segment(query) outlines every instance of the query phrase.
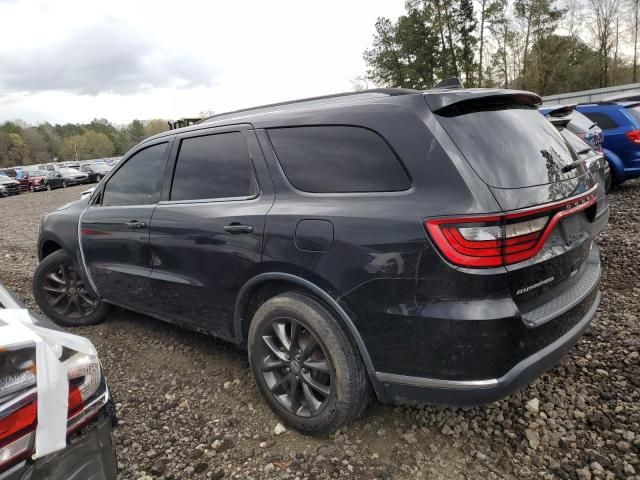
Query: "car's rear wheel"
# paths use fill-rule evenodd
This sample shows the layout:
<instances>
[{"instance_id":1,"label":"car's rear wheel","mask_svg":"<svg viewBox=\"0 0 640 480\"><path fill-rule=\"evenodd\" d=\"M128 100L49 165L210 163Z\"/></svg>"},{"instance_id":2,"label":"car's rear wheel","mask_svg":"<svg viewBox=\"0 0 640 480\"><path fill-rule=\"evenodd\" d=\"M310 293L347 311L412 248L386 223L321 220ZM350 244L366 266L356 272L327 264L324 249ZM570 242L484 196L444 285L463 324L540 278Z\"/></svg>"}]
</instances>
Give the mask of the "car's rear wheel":
<instances>
[{"instance_id":1,"label":"car's rear wheel","mask_svg":"<svg viewBox=\"0 0 640 480\"><path fill-rule=\"evenodd\" d=\"M33 280L33 292L35 300L45 314L58 324L64 326L80 326L97 324L105 319L110 309L110 305L100 300L85 286L84 281L75 269L71 260L64 251L58 250L41 261L36 270Z\"/></svg>"},{"instance_id":2,"label":"car's rear wheel","mask_svg":"<svg viewBox=\"0 0 640 480\"><path fill-rule=\"evenodd\" d=\"M46 185L46 189L49 191L53 190L52 189L51 184L47 183Z\"/></svg>"},{"instance_id":3,"label":"car's rear wheel","mask_svg":"<svg viewBox=\"0 0 640 480\"><path fill-rule=\"evenodd\" d=\"M252 371L261 392L270 407L288 426L310 435L326 435L355 419L367 405L370 395L365 370L358 352L337 320L321 302L302 293L290 292L272 298L263 304L254 315L248 337L248 354Z\"/></svg>"},{"instance_id":4,"label":"car's rear wheel","mask_svg":"<svg viewBox=\"0 0 640 480\"><path fill-rule=\"evenodd\" d=\"M63 188L67 188L68 184L66 180L63 180L62 184Z\"/></svg>"}]
</instances>

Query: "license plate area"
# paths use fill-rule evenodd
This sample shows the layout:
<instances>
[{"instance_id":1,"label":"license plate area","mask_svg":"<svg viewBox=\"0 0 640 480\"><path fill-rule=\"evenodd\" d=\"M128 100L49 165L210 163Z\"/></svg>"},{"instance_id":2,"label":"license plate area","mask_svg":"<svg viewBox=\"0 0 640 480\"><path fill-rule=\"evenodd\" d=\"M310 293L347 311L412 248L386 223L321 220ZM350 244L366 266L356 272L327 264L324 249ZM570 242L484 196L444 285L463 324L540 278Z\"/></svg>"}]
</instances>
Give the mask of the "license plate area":
<instances>
[{"instance_id":1,"label":"license plate area","mask_svg":"<svg viewBox=\"0 0 640 480\"><path fill-rule=\"evenodd\" d=\"M561 225L564 238L567 245L571 245L581 239L584 233L582 213L572 215L562 220Z\"/></svg>"}]
</instances>

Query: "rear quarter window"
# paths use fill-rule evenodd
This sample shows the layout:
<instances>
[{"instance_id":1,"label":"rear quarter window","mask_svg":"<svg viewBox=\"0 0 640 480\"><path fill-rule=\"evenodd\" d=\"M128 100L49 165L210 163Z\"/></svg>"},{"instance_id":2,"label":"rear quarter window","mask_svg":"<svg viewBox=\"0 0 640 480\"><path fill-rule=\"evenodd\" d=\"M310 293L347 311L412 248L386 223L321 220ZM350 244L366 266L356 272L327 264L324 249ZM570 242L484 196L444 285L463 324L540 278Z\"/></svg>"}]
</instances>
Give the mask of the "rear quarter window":
<instances>
[{"instance_id":1,"label":"rear quarter window","mask_svg":"<svg viewBox=\"0 0 640 480\"><path fill-rule=\"evenodd\" d=\"M585 115L594 122L597 123L600 128L604 130L617 128L620 125L608 115L603 113L597 112L584 112Z\"/></svg>"},{"instance_id":2,"label":"rear quarter window","mask_svg":"<svg viewBox=\"0 0 640 480\"><path fill-rule=\"evenodd\" d=\"M289 182L299 190L312 193L336 193L401 191L410 188L410 180L402 164L385 140L378 134L365 128L349 126L308 126L270 129L268 133L278 160Z\"/></svg>"}]
</instances>

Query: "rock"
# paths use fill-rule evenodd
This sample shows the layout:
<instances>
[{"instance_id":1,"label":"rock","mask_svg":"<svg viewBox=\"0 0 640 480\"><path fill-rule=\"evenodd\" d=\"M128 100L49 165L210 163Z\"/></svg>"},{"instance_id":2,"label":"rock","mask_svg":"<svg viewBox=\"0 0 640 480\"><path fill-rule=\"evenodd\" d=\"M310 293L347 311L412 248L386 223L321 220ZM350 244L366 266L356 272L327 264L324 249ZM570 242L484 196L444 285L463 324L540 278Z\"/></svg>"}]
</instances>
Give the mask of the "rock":
<instances>
[{"instance_id":1,"label":"rock","mask_svg":"<svg viewBox=\"0 0 640 480\"><path fill-rule=\"evenodd\" d=\"M636 472L633 466L626 462L624 462L623 466L623 470L625 474L630 475L634 475Z\"/></svg>"},{"instance_id":2,"label":"rock","mask_svg":"<svg viewBox=\"0 0 640 480\"><path fill-rule=\"evenodd\" d=\"M273 432L276 436L278 436L287 431L286 427L281 423L277 423L277 424L274 429Z\"/></svg>"},{"instance_id":3,"label":"rock","mask_svg":"<svg viewBox=\"0 0 640 480\"><path fill-rule=\"evenodd\" d=\"M628 442L621 440L616 443L616 448L621 452L628 452L630 449L630 445Z\"/></svg>"},{"instance_id":4,"label":"rock","mask_svg":"<svg viewBox=\"0 0 640 480\"><path fill-rule=\"evenodd\" d=\"M534 430L529 429L525 429L525 437L526 437L531 448L535 450L540 444L540 440L538 432Z\"/></svg>"},{"instance_id":5,"label":"rock","mask_svg":"<svg viewBox=\"0 0 640 480\"><path fill-rule=\"evenodd\" d=\"M534 398L530 400L529 400L525 405L526 410L532 413L538 413L539 411L540 402L539 402L538 398Z\"/></svg>"},{"instance_id":6,"label":"rock","mask_svg":"<svg viewBox=\"0 0 640 480\"><path fill-rule=\"evenodd\" d=\"M591 480L592 476L592 475L589 469L590 468L584 468L576 470L576 474L577 474L579 480Z\"/></svg>"},{"instance_id":7,"label":"rock","mask_svg":"<svg viewBox=\"0 0 640 480\"><path fill-rule=\"evenodd\" d=\"M275 470L275 465L272 463L268 463L263 469L264 472L267 473L272 471Z\"/></svg>"},{"instance_id":8,"label":"rock","mask_svg":"<svg viewBox=\"0 0 640 480\"><path fill-rule=\"evenodd\" d=\"M409 444L413 444L417 443L417 439L414 433L413 432L409 432L402 435L402 439L407 443Z\"/></svg>"},{"instance_id":9,"label":"rock","mask_svg":"<svg viewBox=\"0 0 640 480\"><path fill-rule=\"evenodd\" d=\"M447 435L453 435L455 432L446 424L442 427L441 432L442 434Z\"/></svg>"}]
</instances>

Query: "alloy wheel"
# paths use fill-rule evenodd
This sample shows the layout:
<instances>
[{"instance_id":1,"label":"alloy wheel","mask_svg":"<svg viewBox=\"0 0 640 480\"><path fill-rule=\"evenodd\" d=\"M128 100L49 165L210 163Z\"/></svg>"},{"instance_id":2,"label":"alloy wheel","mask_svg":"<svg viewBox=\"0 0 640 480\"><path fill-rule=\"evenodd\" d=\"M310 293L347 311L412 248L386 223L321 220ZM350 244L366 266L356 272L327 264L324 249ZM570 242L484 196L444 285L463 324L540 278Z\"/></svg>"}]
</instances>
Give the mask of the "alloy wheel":
<instances>
[{"instance_id":1,"label":"alloy wheel","mask_svg":"<svg viewBox=\"0 0 640 480\"><path fill-rule=\"evenodd\" d=\"M270 323L261 337L260 368L267 386L273 396L289 412L302 417L314 417L323 412L332 395L332 385L333 369L324 348L316 335L295 319L287 318L277 318Z\"/></svg>"},{"instance_id":2,"label":"alloy wheel","mask_svg":"<svg viewBox=\"0 0 640 480\"><path fill-rule=\"evenodd\" d=\"M82 318L90 315L95 311L100 301L84 287L84 282L72 266L67 264L58 264L50 269L45 275L45 280L43 288L47 302L58 314L71 318Z\"/></svg>"}]
</instances>

